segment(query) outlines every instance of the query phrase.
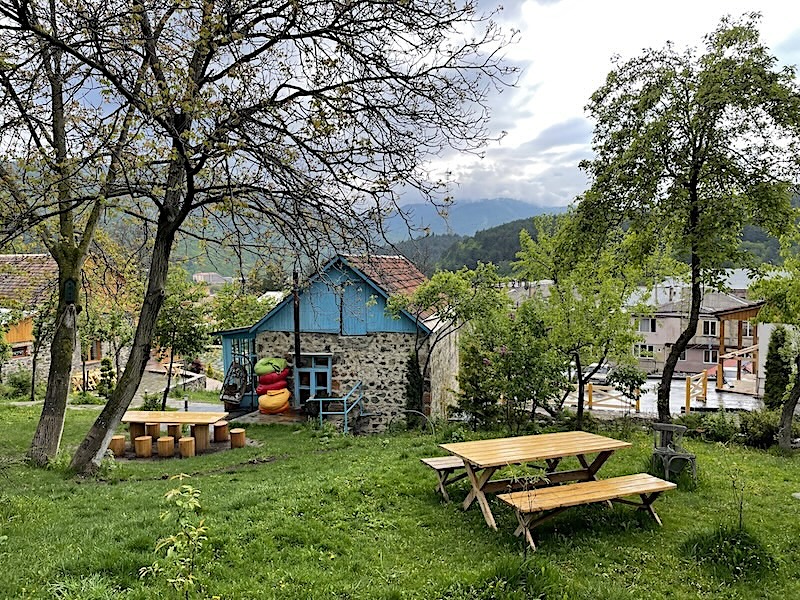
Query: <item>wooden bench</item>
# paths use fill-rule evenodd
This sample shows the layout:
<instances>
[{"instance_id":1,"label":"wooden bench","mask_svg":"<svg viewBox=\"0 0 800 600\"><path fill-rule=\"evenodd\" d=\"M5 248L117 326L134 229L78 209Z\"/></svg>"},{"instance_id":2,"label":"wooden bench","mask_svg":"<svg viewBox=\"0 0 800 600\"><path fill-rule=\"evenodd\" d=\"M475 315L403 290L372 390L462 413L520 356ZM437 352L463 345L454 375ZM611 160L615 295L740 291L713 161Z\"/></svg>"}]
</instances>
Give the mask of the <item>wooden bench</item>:
<instances>
[{"instance_id":1,"label":"wooden bench","mask_svg":"<svg viewBox=\"0 0 800 600\"><path fill-rule=\"evenodd\" d=\"M462 459L456 456L446 456L444 457L433 457L420 459L422 463L434 470L437 476L438 483L435 489L441 494L445 502L449 502L449 496L446 490L446 486L466 477L466 471L453 476L454 472L460 470L464 470L464 463Z\"/></svg>"},{"instance_id":2,"label":"wooden bench","mask_svg":"<svg viewBox=\"0 0 800 600\"><path fill-rule=\"evenodd\" d=\"M514 535L523 535L531 548L535 551L535 545L531 533L531 529L569 508L578 505L610 501L637 506L639 510L646 510L660 526L661 521L651 506L662 492L675 489L677 485L645 473L640 473L603 480L598 480L497 495L499 499L515 509L519 525ZM629 500L622 498L639 494L641 502Z\"/></svg>"}]
</instances>

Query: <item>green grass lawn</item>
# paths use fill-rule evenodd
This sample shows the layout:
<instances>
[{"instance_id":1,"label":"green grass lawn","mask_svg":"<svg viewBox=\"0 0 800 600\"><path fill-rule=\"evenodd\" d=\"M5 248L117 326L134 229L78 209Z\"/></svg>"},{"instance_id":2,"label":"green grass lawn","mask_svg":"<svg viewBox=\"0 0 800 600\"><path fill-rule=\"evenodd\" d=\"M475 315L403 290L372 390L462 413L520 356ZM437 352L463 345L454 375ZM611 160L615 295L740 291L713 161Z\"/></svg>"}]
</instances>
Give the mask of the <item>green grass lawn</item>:
<instances>
[{"instance_id":1,"label":"green grass lawn","mask_svg":"<svg viewBox=\"0 0 800 600\"><path fill-rule=\"evenodd\" d=\"M331 436L305 427L249 426L246 434L261 445L188 459L119 461L97 480L70 479L60 469L34 470L20 462L38 419L37 407L0 407L0 598L174 598L165 578L139 580L138 569L154 563L156 542L176 530L159 516L167 507L163 494L179 484L169 477L189 473L187 483L199 489L209 539L198 568L197 598L433 599L512 598L800 598L800 502L790 495L800 490L798 458L689 440L686 445L697 454L700 480L697 489L669 492L654 504L664 528L626 506L571 509L535 531L539 550L526 553L521 541L512 535L516 521L511 511L492 501L500 531L488 530L477 506L463 513L459 505L466 492L465 481L455 485L452 504L442 504L433 490L435 477L417 459L441 453L436 445L451 438L409 434L366 437ZM734 470L745 483L744 520L776 560L773 570L760 579L729 581L695 562L685 544L699 533L739 519L730 478ZM646 470L652 437L633 431L633 448L616 453L600 473L605 477ZM97 413L70 409L63 441L66 448L76 445Z\"/></svg>"}]
</instances>

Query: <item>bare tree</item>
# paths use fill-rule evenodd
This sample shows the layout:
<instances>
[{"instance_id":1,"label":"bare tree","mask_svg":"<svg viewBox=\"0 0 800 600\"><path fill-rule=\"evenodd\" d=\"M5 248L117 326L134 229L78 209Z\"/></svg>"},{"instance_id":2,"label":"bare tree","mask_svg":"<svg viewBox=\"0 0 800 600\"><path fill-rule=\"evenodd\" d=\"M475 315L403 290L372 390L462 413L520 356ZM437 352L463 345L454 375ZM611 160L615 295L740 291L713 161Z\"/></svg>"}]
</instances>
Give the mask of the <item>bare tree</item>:
<instances>
[{"instance_id":1,"label":"bare tree","mask_svg":"<svg viewBox=\"0 0 800 600\"><path fill-rule=\"evenodd\" d=\"M72 467L84 471L96 465L136 389L149 354L154 324L162 304L171 248L178 230L190 219L215 224L217 237L233 223L246 241L251 223L269 224L269 233L253 243L295 256L317 257L337 248L369 247L381 233L383 218L398 207L399 189L414 189L425 198L435 202L445 183L430 179L425 161L449 148L475 152L488 140L486 98L493 86L504 85L514 70L502 66L500 53L507 41L487 15L477 14L474 0L459 4L425 0L418 2L381 2L377 0L285 2L118 0L78 5L0 0L1 28L10 48L18 38L53 55L60 62L78 63L86 78L83 88L103 95L106 113L134 114L135 139L125 138L127 156L134 156L124 173L127 195L115 205L152 223L155 232L147 286L129 361L116 389L74 457ZM106 149L104 136L97 135L94 142Z\"/></svg>"}]
</instances>

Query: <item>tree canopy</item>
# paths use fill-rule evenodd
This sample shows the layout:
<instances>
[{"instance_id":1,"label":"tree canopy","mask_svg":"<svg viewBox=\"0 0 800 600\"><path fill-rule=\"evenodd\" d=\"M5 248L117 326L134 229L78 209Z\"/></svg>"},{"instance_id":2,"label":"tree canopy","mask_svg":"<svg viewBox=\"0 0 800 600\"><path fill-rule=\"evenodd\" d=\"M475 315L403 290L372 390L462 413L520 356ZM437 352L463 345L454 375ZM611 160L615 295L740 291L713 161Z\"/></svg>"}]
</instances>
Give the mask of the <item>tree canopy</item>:
<instances>
[{"instance_id":1,"label":"tree canopy","mask_svg":"<svg viewBox=\"0 0 800 600\"><path fill-rule=\"evenodd\" d=\"M659 418L669 419L669 383L680 355L696 332L703 284L715 286L727 261L738 254L744 225L755 224L776 235L795 221L789 198L800 173L800 94L793 67L781 67L759 39L758 15L746 15L738 20L723 19L718 28L706 36L704 52L676 50L672 45L645 51L641 56L615 65L604 85L593 94L587 108L595 123L593 146L596 157L581 164L590 177L591 187L578 206L581 229L590 246L603 239L610 225L624 225L639 238L638 256L646 256L655 245L666 239L689 263L692 292L689 319L666 360L658 395Z\"/></svg>"}]
</instances>

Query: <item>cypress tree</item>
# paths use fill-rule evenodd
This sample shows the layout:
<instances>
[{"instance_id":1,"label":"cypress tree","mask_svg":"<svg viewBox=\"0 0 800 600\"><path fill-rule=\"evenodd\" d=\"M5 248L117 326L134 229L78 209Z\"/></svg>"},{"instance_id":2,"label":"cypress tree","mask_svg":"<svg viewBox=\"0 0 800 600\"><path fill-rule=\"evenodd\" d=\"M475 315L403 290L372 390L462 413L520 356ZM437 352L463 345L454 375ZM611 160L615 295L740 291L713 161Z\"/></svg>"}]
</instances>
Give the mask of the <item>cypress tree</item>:
<instances>
[{"instance_id":1,"label":"cypress tree","mask_svg":"<svg viewBox=\"0 0 800 600\"><path fill-rule=\"evenodd\" d=\"M781 407L785 393L791 377L791 364L782 354L781 350L785 346L787 339L787 334L784 326L778 326L773 330L770 340L765 365L765 383L763 400L765 405L768 409L777 409Z\"/></svg>"}]
</instances>

